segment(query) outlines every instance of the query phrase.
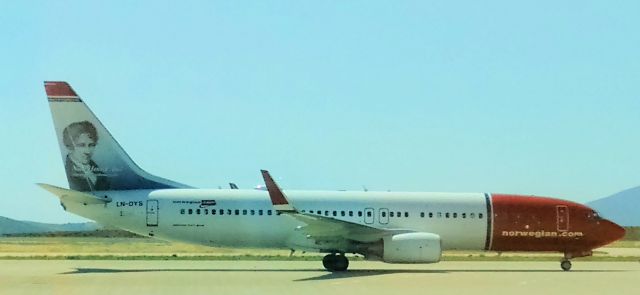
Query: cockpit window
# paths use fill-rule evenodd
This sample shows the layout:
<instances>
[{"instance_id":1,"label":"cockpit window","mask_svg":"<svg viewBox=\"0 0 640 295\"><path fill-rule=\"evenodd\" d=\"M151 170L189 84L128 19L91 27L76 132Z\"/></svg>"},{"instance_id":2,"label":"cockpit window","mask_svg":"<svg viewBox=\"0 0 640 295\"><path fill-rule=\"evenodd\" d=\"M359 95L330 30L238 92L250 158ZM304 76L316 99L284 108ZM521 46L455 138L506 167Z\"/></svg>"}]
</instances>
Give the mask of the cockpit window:
<instances>
[{"instance_id":1,"label":"cockpit window","mask_svg":"<svg viewBox=\"0 0 640 295\"><path fill-rule=\"evenodd\" d=\"M594 211L587 213L587 217L590 219L598 220L602 219L598 213Z\"/></svg>"}]
</instances>

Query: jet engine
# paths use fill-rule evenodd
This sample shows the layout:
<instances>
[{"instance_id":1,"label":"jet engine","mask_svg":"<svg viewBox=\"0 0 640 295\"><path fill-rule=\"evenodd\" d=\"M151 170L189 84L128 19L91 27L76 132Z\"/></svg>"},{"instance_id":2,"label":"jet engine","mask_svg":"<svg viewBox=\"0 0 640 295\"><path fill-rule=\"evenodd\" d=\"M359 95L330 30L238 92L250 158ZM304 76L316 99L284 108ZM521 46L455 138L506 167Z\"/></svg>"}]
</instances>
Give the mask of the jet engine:
<instances>
[{"instance_id":1,"label":"jet engine","mask_svg":"<svg viewBox=\"0 0 640 295\"><path fill-rule=\"evenodd\" d=\"M441 240L439 235L431 233L419 232L411 233L398 234L384 238L383 242L382 261L390 263L432 263L439 262L441 258Z\"/></svg>"}]
</instances>

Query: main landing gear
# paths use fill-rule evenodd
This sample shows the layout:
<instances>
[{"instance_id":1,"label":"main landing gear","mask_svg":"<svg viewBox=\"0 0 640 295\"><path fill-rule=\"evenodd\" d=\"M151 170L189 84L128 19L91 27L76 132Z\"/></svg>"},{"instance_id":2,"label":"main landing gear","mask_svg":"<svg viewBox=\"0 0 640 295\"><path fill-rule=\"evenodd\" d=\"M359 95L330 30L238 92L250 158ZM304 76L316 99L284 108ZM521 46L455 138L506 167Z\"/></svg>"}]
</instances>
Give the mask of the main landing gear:
<instances>
[{"instance_id":1,"label":"main landing gear","mask_svg":"<svg viewBox=\"0 0 640 295\"><path fill-rule=\"evenodd\" d=\"M337 272L346 271L349 265L349 262L347 258L344 254L333 253L326 255L323 259L323 266L329 271L333 272Z\"/></svg>"}]
</instances>

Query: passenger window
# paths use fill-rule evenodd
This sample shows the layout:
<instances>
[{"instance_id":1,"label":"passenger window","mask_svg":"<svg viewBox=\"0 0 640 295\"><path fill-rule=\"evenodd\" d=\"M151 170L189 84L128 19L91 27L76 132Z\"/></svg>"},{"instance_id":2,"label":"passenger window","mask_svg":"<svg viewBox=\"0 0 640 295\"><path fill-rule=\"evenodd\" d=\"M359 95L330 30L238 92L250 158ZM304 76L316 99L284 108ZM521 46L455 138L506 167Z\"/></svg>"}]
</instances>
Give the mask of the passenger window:
<instances>
[{"instance_id":1,"label":"passenger window","mask_svg":"<svg viewBox=\"0 0 640 295\"><path fill-rule=\"evenodd\" d=\"M227 209L227 215L232 215L232 210L231 209Z\"/></svg>"},{"instance_id":2,"label":"passenger window","mask_svg":"<svg viewBox=\"0 0 640 295\"><path fill-rule=\"evenodd\" d=\"M448 212L446 213L445 214L445 218L449 218L450 217L450 213Z\"/></svg>"},{"instance_id":3,"label":"passenger window","mask_svg":"<svg viewBox=\"0 0 640 295\"><path fill-rule=\"evenodd\" d=\"M211 215L216 215L216 210L214 209L211 210Z\"/></svg>"},{"instance_id":4,"label":"passenger window","mask_svg":"<svg viewBox=\"0 0 640 295\"><path fill-rule=\"evenodd\" d=\"M381 216L384 217L386 217L386 213L384 210L382 213L381 211Z\"/></svg>"},{"instance_id":5,"label":"passenger window","mask_svg":"<svg viewBox=\"0 0 640 295\"><path fill-rule=\"evenodd\" d=\"M479 219L482 219L483 217L483 213L479 213L478 216Z\"/></svg>"},{"instance_id":6,"label":"passenger window","mask_svg":"<svg viewBox=\"0 0 640 295\"><path fill-rule=\"evenodd\" d=\"M433 218L433 213L431 212L429 212L429 218Z\"/></svg>"},{"instance_id":7,"label":"passenger window","mask_svg":"<svg viewBox=\"0 0 640 295\"><path fill-rule=\"evenodd\" d=\"M204 214L207 215L209 214L209 210L208 209L204 209Z\"/></svg>"},{"instance_id":8,"label":"passenger window","mask_svg":"<svg viewBox=\"0 0 640 295\"><path fill-rule=\"evenodd\" d=\"M453 213L453 218L457 218L457 213Z\"/></svg>"},{"instance_id":9,"label":"passenger window","mask_svg":"<svg viewBox=\"0 0 640 295\"><path fill-rule=\"evenodd\" d=\"M394 213L392 210L389 214L390 217L394 217Z\"/></svg>"},{"instance_id":10,"label":"passenger window","mask_svg":"<svg viewBox=\"0 0 640 295\"><path fill-rule=\"evenodd\" d=\"M363 216L362 211L358 211L358 217L362 217Z\"/></svg>"},{"instance_id":11,"label":"passenger window","mask_svg":"<svg viewBox=\"0 0 640 295\"><path fill-rule=\"evenodd\" d=\"M239 209L235 209L235 215L239 215L240 214L240 210Z\"/></svg>"},{"instance_id":12,"label":"passenger window","mask_svg":"<svg viewBox=\"0 0 640 295\"><path fill-rule=\"evenodd\" d=\"M475 213L470 213L470 218L473 218L471 219L475 218Z\"/></svg>"},{"instance_id":13,"label":"passenger window","mask_svg":"<svg viewBox=\"0 0 640 295\"><path fill-rule=\"evenodd\" d=\"M243 208L242 215L247 215L247 211L248 210L244 209Z\"/></svg>"},{"instance_id":14,"label":"passenger window","mask_svg":"<svg viewBox=\"0 0 640 295\"><path fill-rule=\"evenodd\" d=\"M346 215L345 211L341 211L341 216L344 217Z\"/></svg>"},{"instance_id":15,"label":"passenger window","mask_svg":"<svg viewBox=\"0 0 640 295\"><path fill-rule=\"evenodd\" d=\"M189 215L193 214L193 209L188 209L188 213Z\"/></svg>"},{"instance_id":16,"label":"passenger window","mask_svg":"<svg viewBox=\"0 0 640 295\"><path fill-rule=\"evenodd\" d=\"M305 213L305 210L300 211L303 213Z\"/></svg>"},{"instance_id":17,"label":"passenger window","mask_svg":"<svg viewBox=\"0 0 640 295\"><path fill-rule=\"evenodd\" d=\"M352 217L353 217L353 211L349 211L349 216Z\"/></svg>"},{"instance_id":18,"label":"passenger window","mask_svg":"<svg viewBox=\"0 0 640 295\"><path fill-rule=\"evenodd\" d=\"M462 213L462 218L465 219L466 217L466 213Z\"/></svg>"},{"instance_id":19,"label":"passenger window","mask_svg":"<svg viewBox=\"0 0 640 295\"><path fill-rule=\"evenodd\" d=\"M272 210L268 210L267 213L267 215L272 215Z\"/></svg>"},{"instance_id":20,"label":"passenger window","mask_svg":"<svg viewBox=\"0 0 640 295\"><path fill-rule=\"evenodd\" d=\"M185 214L185 209L181 209L180 212L180 214Z\"/></svg>"},{"instance_id":21,"label":"passenger window","mask_svg":"<svg viewBox=\"0 0 640 295\"><path fill-rule=\"evenodd\" d=\"M371 211L367 211L367 217L372 217L372 212Z\"/></svg>"},{"instance_id":22,"label":"passenger window","mask_svg":"<svg viewBox=\"0 0 640 295\"><path fill-rule=\"evenodd\" d=\"M404 213L405 218L408 218L409 217L409 213L407 212Z\"/></svg>"},{"instance_id":23,"label":"passenger window","mask_svg":"<svg viewBox=\"0 0 640 295\"><path fill-rule=\"evenodd\" d=\"M421 218L424 218L425 217L425 213L423 212L421 212L420 215Z\"/></svg>"},{"instance_id":24,"label":"passenger window","mask_svg":"<svg viewBox=\"0 0 640 295\"><path fill-rule=\"evenodd\" d=\"M224 215L224 209L220 209L219 211L219 215Z\"/></svg>"},{"instance_id":25,"label":"passenger window","mask_svg":"<svg viewBox=\"0 0 640 295\"><path fill-rule=\"evenodd\" d=\"M337 216L337 211L333 211L332 214L334 217Z\"/></svg>"},{"instance_id":26,"label":"passenger window","mask_svg":"<svg viewBox=\"0 0 640 295\"><path fill-rule=\"evenodd\" d=\"M396 216L399 217L401 217L402 216L400 211L398 211Z\"/></svg>"},{"instance_id":27,"label":"passenger window","mask_svg":"<svg viewBox=\"0 0 640 295\"><path fill-rule=\"evenodd\" d=\"M201 210L200 209L196 209L196 214L200 215L201 214Z\"/></svg>"},{"instance_id":28,"label":"passenger window","mask_svg":"<svg viewBox=\"0 0 640 295\"><path fill-rule=\"evenodd\" d=\"M325 216L329 216L329 211L327 210L325 210Z\"/></svg>"},{"instance_id":29,"label":"passenger window","mask_svg":"<svg viewBox=\"0 0 640 295\"><path fill-rule=\"evenodd\" d=\"M255 215L255 210L253 209L249 211L251 212L250 213L252 216Z\"/></svg>"},{"instance_id":30,"label":"passenger window","mask_svg":"<svg viewBox=\"0 0 640 295\"><path fill-rule=\"evenodd\" d=\"M263 214L263 210L261 209L258 211L260 216L264 215Z\"/></svg>"},{"instance_id":31,"label":"passenger window","mask_svg":"<svg viewBox=\"0 0 640 295\"><path fill-rule=\"evenodd\" d=\"M442 213L441 212L437 212L437 218L442 218Z\"/></svg>"}]
</instances>

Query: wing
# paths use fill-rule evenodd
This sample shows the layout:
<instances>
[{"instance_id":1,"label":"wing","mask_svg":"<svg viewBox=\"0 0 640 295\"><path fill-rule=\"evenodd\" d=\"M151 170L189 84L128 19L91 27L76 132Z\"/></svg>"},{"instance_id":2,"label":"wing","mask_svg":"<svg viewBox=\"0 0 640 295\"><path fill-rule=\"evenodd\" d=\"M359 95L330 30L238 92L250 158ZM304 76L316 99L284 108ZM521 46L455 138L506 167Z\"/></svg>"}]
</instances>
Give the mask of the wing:
<instances>
[{"instance_id":1,"label":"wing","mask_svg":"<svg viewBox=\"0 0 640 295\"><path fill-rule=\"evenodd\" d=\"M312 238L316 240L334 240L353 241L363 243L369 243L377 241L386 236L394 235L400 233L414 232L413 230L399 229L383 229L324 216L303 213L296 209L288 200L286 196L279 187L266 170L261 170L270 197L275 210L280 214L288 215L305 224L304 226L299 226L296 230L304 232L308 238Z\"/></svg>"},{"instance_id":2,"label":"wing","mask_svg":"<svg viewBox=\"0 0 640 295\"><path fill-rule=\"evenodd\" d=\"M332 240L341 239L354 241L364 243L368 243L378 241L384 237L401 233L413 232L412 230L400 229L382 229L356 223L341 220L323 216L318 216L310 214L283 212L290 216L307 225L297 228L307 234L307 238L312 238L318 240Z\"/></svg>"}]
</instances>

